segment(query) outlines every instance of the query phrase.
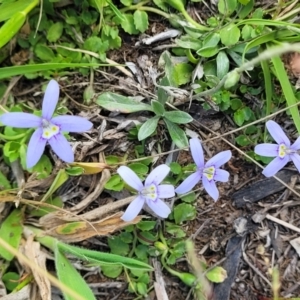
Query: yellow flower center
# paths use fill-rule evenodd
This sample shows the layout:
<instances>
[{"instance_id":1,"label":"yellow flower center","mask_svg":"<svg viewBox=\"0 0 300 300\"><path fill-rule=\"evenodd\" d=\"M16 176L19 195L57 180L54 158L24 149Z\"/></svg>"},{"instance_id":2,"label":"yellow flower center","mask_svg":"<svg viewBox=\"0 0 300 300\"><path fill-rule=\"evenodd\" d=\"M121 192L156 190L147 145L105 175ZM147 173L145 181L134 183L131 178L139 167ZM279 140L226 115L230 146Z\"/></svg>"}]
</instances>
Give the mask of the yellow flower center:
<instances>
[{"instance_id":1,"label":"yellow flower center","mask_svg":"<svg viewBox=\"0 0 300 300\"><path fill-rule=\"evenodd\" d=\"M287 149L288 150L285 144L280 144L279 147L278 152L278 156L281 158L285 157L287 153Z\"/></svg>"},{"instance_id":2,"label":"yellow flower center","mask_svg":"<svg viewBox=\"0 0 300 300\"><path fill-rule=\"evenodd\" d=\"M58 126L53 124L50 122L44 119L42 121L42 126L43 130L42 137L46 139L49 139L58 133L59 133L60 130Z\"/></svg>"},{"instance_id":3,"label":"yellow flower center","mask_svg":"<svg viewBox=\"0 0 300 300\"><path fill-rule=\"evenodd\" d=\"M204 176L210 181L214 178L215 172L215 167L213 166L209 167L208 167L204 169L203 170L203 176Z\"/></svg>"},{"instance_id":4,"label":"yellow flower center","mask_svg":"<svg viewBox=\"0 0 300 300\"><path fill-rule=\"evenodd\" d=\"M157 187L153 184L152 184L148 186L143 188L141 191L141 195L147 199L150 200L155 201L157 198L158 197L157 192Z\"/></svg>"}]
</instances>

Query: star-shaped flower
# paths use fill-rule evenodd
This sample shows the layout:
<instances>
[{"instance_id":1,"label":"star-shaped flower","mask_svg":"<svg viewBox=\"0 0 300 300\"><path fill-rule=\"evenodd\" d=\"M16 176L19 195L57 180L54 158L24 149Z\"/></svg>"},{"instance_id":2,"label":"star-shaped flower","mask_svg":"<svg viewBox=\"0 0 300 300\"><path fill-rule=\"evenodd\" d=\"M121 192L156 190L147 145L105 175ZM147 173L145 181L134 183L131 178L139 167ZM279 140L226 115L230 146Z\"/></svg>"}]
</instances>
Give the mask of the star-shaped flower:
<instances>
[{"instance_id":1,"label":"star-shaped flower","mask_svg":"<svg viewBox=\"0 0 300 300\"><path fill-rule=\"evenodd\" d=\"M212 197L216 202L219 196L219 192L216 186L216 181L227 182L229 177L229 173L227 171L220 169L220 166L226 163L231 158L232 154L230 150L224 151L219 153L213 157L205 163L204 158L203 151L200 140L196 138L192 138L190 141L190 148L192 156L197 167L197 171L186 178L174 191L179 194L183 194L188 192L192 190L195 185L201 180L203 184L204 188L211 197Z\"/></svg>"},{"instance_id":2,"label":"star-shaped flower","mask_svg":"<svg viewBox=\"0 0 300 300\"><path fill-rule=\"evenodd\" d=\"M300 173L300 156L297 152L300 148L300 138L299 136L292 146L290 141L280 126L275 122L270 120L266 122L266 126L270 134L277 143L278 144L272 144L268 143L260 144L255 147L255 153L262 156L271 157L275 157L264 169L262 173L267 177L273 176L281 169L290 161L291 159Z\"/></svg>"},{"instance_id":3,"label":"star-shaped flower","mask_svg":"<svg viewBox=\"0 0 300 300\"><path fill-rule=\"evenodd\" d=\"M159 185L165 177L166 177L170 170L168 166L163 164L157 167L150 173L146 179L144 185L139 178L129 167L123 166L118 168L117 172L128 185L138 192L138 196L132 201L121 218L125 221L129 222L135 218L141 210L145 202L156 214L162 218L167 218L171 211L170 208L159 198L169 198L175 196L174 186L166 184Z\"/></svg>"},{"instance_id":4,"label":"star-shaped flower","mask_svg":"<svg viewBox=\"0 0 300 300\"><path fill-rule=\"evenodd\" d=\"M0 116L0 122L7 126L19 128L36 128L29 142L27 154L27 167L30 168L34 166L39 160L43 153L47 142L49 143L55 153L64 161L70 163L74 161L74 155L71 147L67 140L61 132L83 132L89 130L93 125L90 121L78 116L65 115L53 117L54 112L59 98L59 85L55 80L51 80L46 89L42 106L42 116L40 117L30 113L16 112L5 113Z\"/></svg>"}]
</instances>

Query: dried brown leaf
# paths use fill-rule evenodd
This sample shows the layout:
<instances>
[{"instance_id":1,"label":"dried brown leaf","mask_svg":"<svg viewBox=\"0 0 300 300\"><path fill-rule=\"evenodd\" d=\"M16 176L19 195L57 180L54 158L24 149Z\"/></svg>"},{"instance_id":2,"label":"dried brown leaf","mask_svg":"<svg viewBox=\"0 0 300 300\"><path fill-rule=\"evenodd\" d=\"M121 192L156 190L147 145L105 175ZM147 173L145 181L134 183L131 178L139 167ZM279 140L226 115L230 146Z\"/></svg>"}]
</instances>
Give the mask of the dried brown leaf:
<instances>
[{"instance_id":1,"label":"dried brown leaf","mask_svg":"<svg viewBox=\"0 0 300 300\"><path fill-rule=\"evenodd\" d=\"M85 222L80 222L66 223L58 226L52 229L47 231L46 234L57 238L61 241L68 243L80 242L87 239L97 235L104 236L129 225L138 223L141 220L142 216L138 216L133 220L129 222L124 221L120 218L123 213L122 211L107 217L100 221L91 223Z\"/></svg>"}]
</instances>

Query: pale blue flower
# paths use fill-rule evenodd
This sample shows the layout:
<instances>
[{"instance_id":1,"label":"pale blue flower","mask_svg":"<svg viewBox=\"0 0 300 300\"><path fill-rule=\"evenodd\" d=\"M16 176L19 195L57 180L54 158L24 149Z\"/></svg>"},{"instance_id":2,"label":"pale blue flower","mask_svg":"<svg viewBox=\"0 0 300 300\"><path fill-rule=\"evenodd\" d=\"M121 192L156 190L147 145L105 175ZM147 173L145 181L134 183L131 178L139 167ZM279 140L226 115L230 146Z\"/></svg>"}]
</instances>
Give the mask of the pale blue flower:
<instances>
[{"instance_id":1,"label":"pale blue flower","mask_svg":"<svg viewBox=\"0 0 300 300\"><path fill-rule=\"evenodd\" d=\"M128 185L138 192L137 196L130 204L121 218L123 220L128 222L132 220L136 217L143 207L145 203L161 218L167 218L171 211L167 204L162 201L161 198L169 198L175 196L174 186L167 184L159 185L167 175L171 169L166 165L164 164L157 167L150 173L146 179L144 185L139 178L129 167L123 166L118 168L117 172Z\"/></svg>"},{"instance_id":2,"label":"pale blue flower","mask_svg":"<svg viewBox=\"0 0 300 300\"><path fill-rule=\"evenodd\" d=\"M61 132L83 132L92 128L93 124L84 118L77 116L64 115L53 117L54 112L59 98L59 85L55 80L51 80L46 89L42 106L42 116L40 117L30 113L16 112L5 113L0 116L0 122L7 126L19 128L36 128L29 142L27 154L27 167L30 168L34 166L40 159L44 151L47 142L49 143L55 153L64 161L70 163L74 161L74 155L71 147L67 140Z\"/></svg>"},{"instance_id":3,"label":"pale blue flower","mask_svg":"<svg viewBox=\"0 0 300 300\"><path fill-rule=\"evenodd\" d=\"M211 197L212 197L216 202L219 196L219 192L216 186L216 181L227 182L230 174L226 171L219 168L221 166L231 159L232 154L230 150L224 151L219 153L213 157L205 163L204 158L203 151L200 140L196 138L192 138L190 141L190 148L192 156L197 167L196 172L187 177L174 191L179 194L184 194L192 190L197 183L201 180L204 188Z\"/></svg>"},{"instance_id":4,"label":"pale blue flower","mask_svg":"<svg viewBox=\"0 0 300 300\"><path fill-rule=\"evenodd\" d=\"M272 144L268 143L260 144L255 147L255 153L262 156L271 157L275 157L264 169L262 173L264 175L267 177L273 176L289 162L292 160L299 172L300 172L300 156L297 152L300 148L300 137L298 137L294 144L291 145L290 141L280 126L275 122L271 120L266 122L266 126L270 134L277 143L278 144Z\"/></svg>"}]
</instances>

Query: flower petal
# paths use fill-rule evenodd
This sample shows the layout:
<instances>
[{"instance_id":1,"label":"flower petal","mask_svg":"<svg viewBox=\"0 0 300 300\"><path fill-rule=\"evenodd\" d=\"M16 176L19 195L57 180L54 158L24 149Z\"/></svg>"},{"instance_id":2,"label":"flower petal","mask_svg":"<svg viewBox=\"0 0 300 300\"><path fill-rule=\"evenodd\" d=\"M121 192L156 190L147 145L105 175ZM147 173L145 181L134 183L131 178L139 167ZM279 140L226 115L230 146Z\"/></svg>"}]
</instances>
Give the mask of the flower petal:
<instances>
[{"instance_id":1,"label":"flower petal","mask_svg":"<svg viewBox=\"0 0 300 300\"><path fill-rule=\"evenodd\" d=\"M299 172L300 172L300 158L299 154L296 153L291 155L290 156L292 160Z\"/></svg>"},{"instance_id":2,"label":"flower petal","mask_svg":"<svg viewBox=\"0 0 300 300\"><path fill-rule=\"evenodd\" d=\"M192 190L197 183L201 180L201 176L200 172L195 172L187 177L175 190L176 193L179 194L184 194Z\"/></svg>"},{"instance_id":3,"label":"flower petal","mask_svg":"<svg viewBox=\"0 0 300 300\"><path fill-rule=\"evenodd\" d=\"M280 144L284 143L285 145L289 147L290 145L290 141L280 126L275 122L271 120L270 120L266 122L266 126L270 134L277 143Z\"/></svg>"},{"instance_id":4,"label":"flower petal","mask_svg":"<svg viewBox=\"0 0 300 300\"><path fill-rule=\"evenodd\" d=\"M160 165L151 171L151 172L148 176L145 181L145 186L147 186L153 183L157 185L159 185L168 174L170 170L170 169L167 165L163 164L161 165Z\"/></svg>"},{"instance_id":5,"label":"flower petal","mask_svg":"<svg viewBox=\"0 0 300 300\"><path fill-rule=\"evenodd\" d=\"M289 160L290 160L288 155L287 154L284 158L277 157L268 164L264 169L262 173L264 175L267 177L269 177L273 176L289 162Z\"/></svg>"},{"instance_id":6,"label":"flower petal","mask_svg":"<svg viewBox=\"0 0 300 300\"><path fill-rule=\"evenodd\" d=\"M60 127L61 131L74 132L82 132L87 131L91 129L93 125L91 122L86 119L82 117L76 116L62 115L64 116L57 116L52 118L51 121L54 124Z\"/></svg>"},{"instance_id":7,"label":"flower petal","mask_svg":"<svg viewBox=\"0 0 300 300\"><path fill-rule=\"evenodd\" d=\"M74 161L74 154L70 145L66 138L61 134L59 133L49 139L48 141L53 150L59 158L68 163L70 163Z\"/></svg>"},{"instance_id":8,"label":"flower petal","mask_svg":"<svg viewBox=\"0 0 300 300\"><path fill-rule=\"evenodd\" d=\"M10 113L4 113L4 114L0 116L0 122L7 126L9 126L19 128L30 128L39 127L41 124L41 118L32 114L28 113L18 112L12 112Z\"/></svg>"},{"instance_id":9,"label":"flower petal","mask_svg":"<svg viewBox=\"0 0 300 300\"><path fill-rule=\"evenodd\" d=\"M42 128L38 128L32 135L29 142L27 152L26 158L27 168L31 168L35 165L37 164L43 153L46 145L47 140L43 138L42 137L42 132L43 132Z\"/></svg>"},{"instance_id":10,"label":"flower petal","mask_svg":"<svg viewBox=\"0 0 300 300\"><path fill-rule=\"evenodd\" d=\"M216 169L215 171L214 178L213 178L215 181L226 182L228 181L230 173L225 170L220 169Z\"/></svg>"},{"instance_id":11,"label":"flower petal","mask_svg":"<svg viewBox=\"0 0 300 300\"><path fill-rule=\"evenodd\" d=\"M229 161L232 155L232 152L229 150L225 151L223 151L219 153L210 159L205 165L205 167L215 166L213 167L218 168L224 164L228 161Z\"/></svg>"},{"instance_id":12,"label":"flower petal","mask_svg":"<svg viewBox=\"0 0 300 300\"><path fill-rule=\"evenodd\" d=\"M290 148L294 150L299 150L300 148L300 138L299 136L295 142L294 142Z\"/></svg>"},{"instance_id":13,"label":"flower petal","mask_svg":"<svg viewBox=\"0 0 300 300\"><path fill-rule=\"evenodd\" d=\"M158 197L161 198L169 198L175 196L174 186L169 184L162 184L164 185L160 185L156 188L158 188Z\"/></svg>"},{"instance_id":14,"label":"flower petal","mask_svg":"<svg viewBox=\"0 0 300 300\"><path fill-rule=\"evenodd\" d=\"M129 167L125 166L122 166L118 168L117 172L126 183L131 187L137 191L141 191L143 188L144 187L142 182L136 174Z\"/></svg>"},{"instance_id":15,"label":"flower petal","mask_svg":"<svg viewBox=\"0 0 300 300\"><path fill-rule=\"evenodd\" d=\"M204 166L204 158L203 149L200 140L197 138L193 138L191 139L190 140L190 148L193 159L198 168L203 168Z\"/></svg>"},{"instance_id":16,"label":"flower petal","mask_svg":"<svg viewBox=\"0 0 300 300\"><path fill-rule=\"evenodd\" d=\"M167 204L161 200L159 199L154 200L156 201L148 200L147 199L147 204L153 211L156 214L160 217L163 218L167 218L171 212L171 210Z\"/></svg>"},{"instance_id":17,"label":"flower petal","mask_svg":"<svg viewBox=\"0 0 300 300\"><path fill-rule=\"evenodd\" d=\"M203 176L202 182L203 184L203 186L206 191L214 200L215 201L217 201L219 197L219 192L214 181L213 180L209 181L206 177L207 176Z\"/></svg>"},{"instance_id":18,"label":"flower petal","mask_svg":"<svg viewBox=\"0 0 300 300\"><path fill-rule=\"evenodd\" d=\"M59 87L58 83L54 80L52 79L48 84L44 95L42 107L42 116L49 121L54 113L57 103L59 99Z\"/></svg>"},{"instance_id":19,"label":"flower petal","mask_svg":"<svg viewBox=\"0 0 300 300\"><path fill-rule=\"evenodd\" d=\"M260 144L255 146L254 152L259 155L261 155L267 157L277 157L278 155L278 150L279 146L277 144L263 143L265 144Z\"/></svg>"},{"instance_id":20,"label":"flower petal","mask_svg":"<svg viewBox=\"0 0 300 300\"><path fill-rule=\"evenodd\" d=\"M125 221L126 222L128 222L134 219L138 214L141 210L143 206L145 201L144 200L140 195L133 200L127 208L125 212L122 216L121 219Z\"/></svg>"}]
</instances>

